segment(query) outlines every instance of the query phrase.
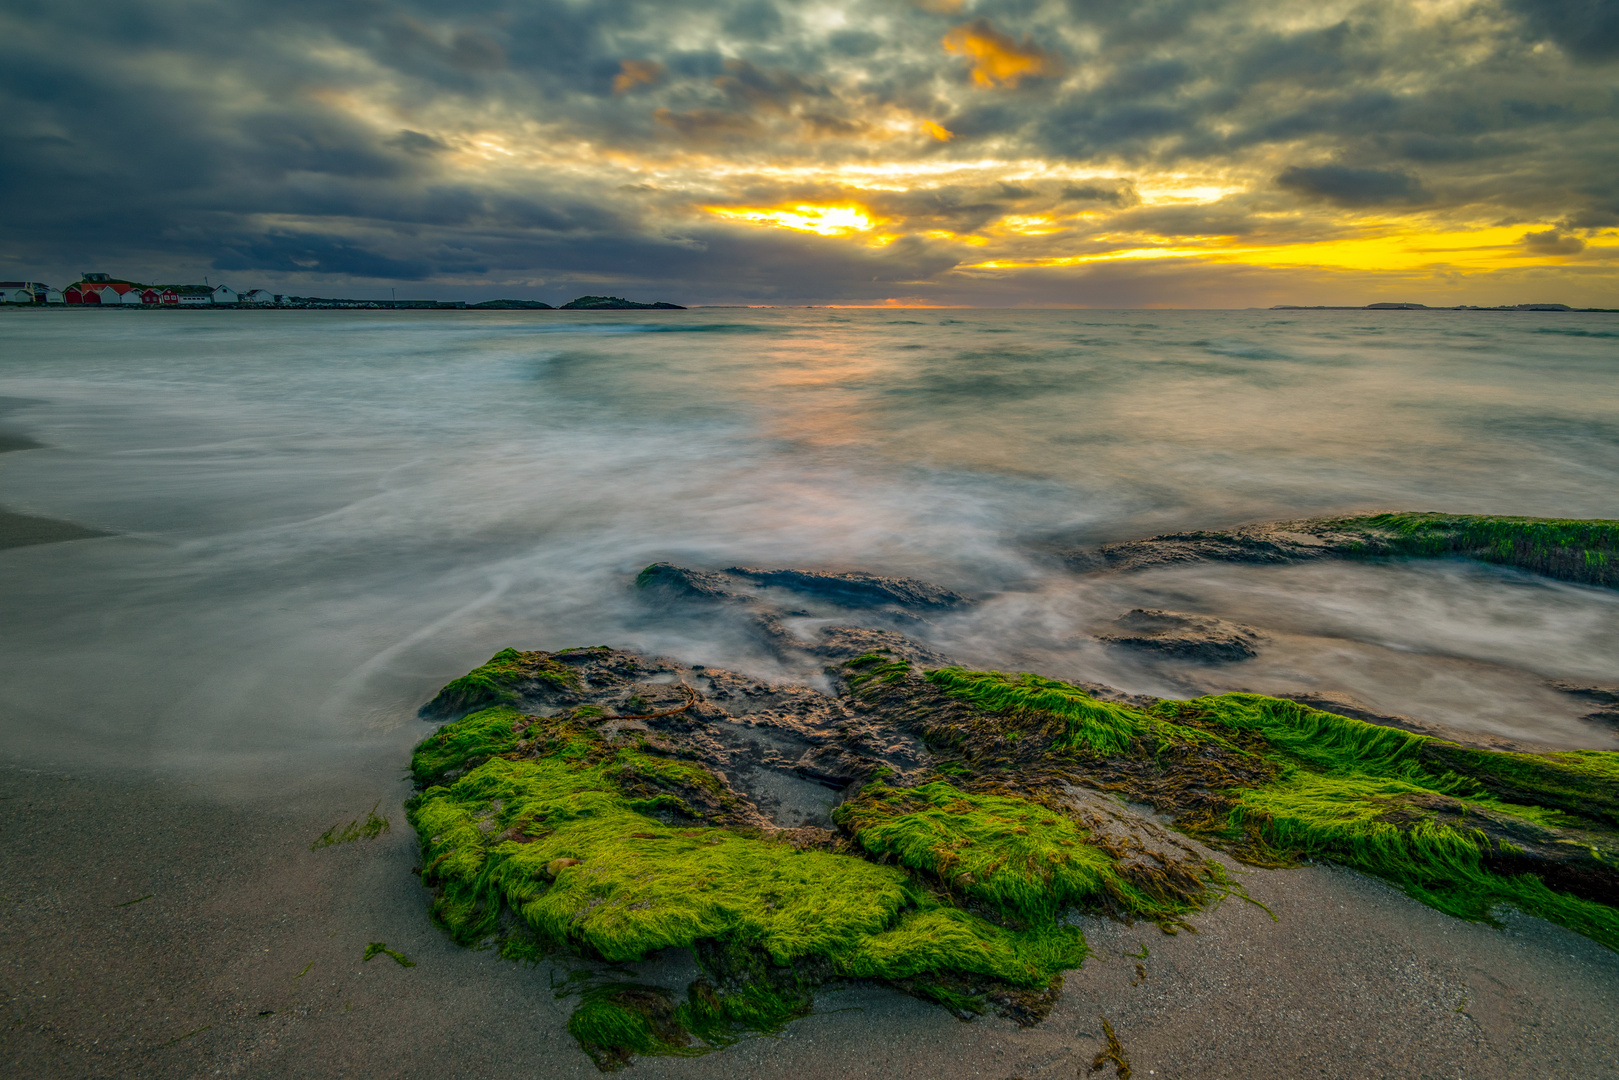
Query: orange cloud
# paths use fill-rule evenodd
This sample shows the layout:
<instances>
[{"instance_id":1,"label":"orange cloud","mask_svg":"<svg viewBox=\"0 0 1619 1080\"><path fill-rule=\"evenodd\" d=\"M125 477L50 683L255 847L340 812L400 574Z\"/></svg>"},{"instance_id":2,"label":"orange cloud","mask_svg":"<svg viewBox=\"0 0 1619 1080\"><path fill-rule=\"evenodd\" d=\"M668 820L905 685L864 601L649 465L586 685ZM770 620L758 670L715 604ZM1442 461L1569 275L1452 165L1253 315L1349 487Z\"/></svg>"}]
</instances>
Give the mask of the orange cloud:
<instances>
[{"instance_id":1,"label":"orange cloud","mask_svg":"<svg viewBox=\"0 0 1619 1080\"><path fill-rule=\"evenodd\" d=\"M984 87L1000 86L1015 87L1022 78L1057 74L1062 67L1058 58L1038 48L1027 38L1021 43L994 28L987 19L980 18L951 30L941 41L946 52L971 57L973 82Z\"/></svg>"},{"instance_id":2,"label":"orange cloud","mask_svg":"<svg viewBox=\"0 0 1619 1080\"><path fill-rule=\"evenodd\" d=\"M614 78L612 86L614 94L627 92L638 85L654 83L665 72L663 65L654 61L626 59L621 61L620 71Z\"/></svg>"},{"instance_id":3,"label":"orange cloud","mask_svg":"<svg viewBox=\"0 0 1619 1080\"><path fill-rule=\"evenodd\" d=\"M940 141L949 141L954 137L954 133L940 125L925 118L921 123L923 131Z\"/></svg>"},{"instance_id":4,"label":"orange cloud","mask_svg":"<svg viewBox=\"0 0 1619 1080\"><path fill-rule=\"evenodd\" d=\"M855 204L822 206L807 204L797 204L792 206L773 208L728 207L713 206L703 207L709 212L726 219L816 233L823 236L839 236L857 232L868 232L881 223L865 207Z\"/></svg>"}]
</instances>

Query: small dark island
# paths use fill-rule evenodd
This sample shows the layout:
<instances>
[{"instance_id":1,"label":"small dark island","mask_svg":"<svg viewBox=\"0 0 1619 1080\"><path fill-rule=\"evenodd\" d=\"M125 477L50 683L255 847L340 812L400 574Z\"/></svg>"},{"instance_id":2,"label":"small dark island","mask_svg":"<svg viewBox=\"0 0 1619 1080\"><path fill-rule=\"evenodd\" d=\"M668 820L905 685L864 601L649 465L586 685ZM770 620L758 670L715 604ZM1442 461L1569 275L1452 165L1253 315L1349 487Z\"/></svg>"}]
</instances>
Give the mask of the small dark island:
<instances>
[{"instance_id":1,"label":"small dark island","mask_svg":"<svg viewBox=\"0 0 1619 1080\"><path fill-rule=\"evenodd\" d=\"M684 306L661 301L652 303L641 303L618 297L589 295L578 298L560 306L560 310L687 310Z\"/></svg>"}]
</instances>

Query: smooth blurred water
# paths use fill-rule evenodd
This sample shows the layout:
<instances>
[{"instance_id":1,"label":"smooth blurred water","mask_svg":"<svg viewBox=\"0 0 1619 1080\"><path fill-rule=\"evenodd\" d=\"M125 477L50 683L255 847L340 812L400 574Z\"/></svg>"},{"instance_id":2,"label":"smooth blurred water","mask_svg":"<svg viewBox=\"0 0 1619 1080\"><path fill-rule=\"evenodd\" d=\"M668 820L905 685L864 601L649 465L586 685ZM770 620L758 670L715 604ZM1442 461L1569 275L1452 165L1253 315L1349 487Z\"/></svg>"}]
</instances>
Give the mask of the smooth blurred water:
<instances>
[{"instance_id":1,"label":"smooth blurred water","mask_svg":"<svg viewBox=\"0 0 1619 1080\"><path fill-rule=\"evenodd\" d=\"M965 658L1172 694L1225 685L1345 690L1392 711L1572 744L1607 745L1544 677L1619 683L1619 607L1613 594L1460 563L1197 568L1091 581L1069 577L1047 553L1052 546L1335 511L1414 509L1619 518L1619 317L1562 313L708 310L622 313L14 312L0 315L0 428L46 445L0 456L0 506L115 531L114 538L0 551L0 726L7 756L22 763L97 763L216 780L391 768L422 729L413 709L435 686L504 647L612 642L780 676L769 656L708 624L649 622L626 583L648 561L858 568L925 578L987 597L982 606L924 632ZM1149 665L1094 644L1090 631L1134 605L1215 611L1270 630L1276 645L1258 660L1219 671Z\"/></svg>"}]
</instances>

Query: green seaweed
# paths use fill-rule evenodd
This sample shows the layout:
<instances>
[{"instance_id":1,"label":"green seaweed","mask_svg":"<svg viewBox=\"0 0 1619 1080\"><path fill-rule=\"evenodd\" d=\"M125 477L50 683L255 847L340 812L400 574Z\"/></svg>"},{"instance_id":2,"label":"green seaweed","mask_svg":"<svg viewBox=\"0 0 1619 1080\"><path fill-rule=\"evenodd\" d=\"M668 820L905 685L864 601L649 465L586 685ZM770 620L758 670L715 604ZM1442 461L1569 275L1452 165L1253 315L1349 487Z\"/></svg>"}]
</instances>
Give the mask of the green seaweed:
<instances>
[{"instance_id":1,"label":"green seaweed","mask_svg":"<svg viewBox=\"0 0 1619 1080\"><path fill-rule=\"evenodd\" d=\"M1396 554L1418 556L1464 555L1478 560L1513 566L1552 577L1608 586L1619 585L1619 520L1554 519L1402 512L1329 520L1320 523L1342 531L1367 533L1360 550L1365 554Z\"/></svg>"},{"instance_id":2,"label":"green seaweed","mask_svg":"<svg viewBox=\"0 0 1619 1080\"><path fill-rule=\"evenodd\" d=\"M1177 902L1145 893L1121 874L1113 855L1090 843L1089 833L1067 816L1026 800L993 795L967 793L943 781L904 790L872 786L837 809L837 819L868 853L893 857L902 865L929 873L948 889L962 893L997 912L1030 923L1048 924L1064 907L1104 906L1154 920L1180 917L1198 906L1190 899Z\"/></svg>"},{"instance_id":3,"label":"green seaweed","mask_svg":"<svg viewBox=\"0 0 1619 1080\"><path fill-rule=\"evenodd\" d=\"M419 744L412 753L411 773L418 786L439 782L449 773L480 759L512 751L521 737L523 715L511 707L495 707L472 713L456 723L448 725Z\"/></svg>"},{"instance_id":4,"label":"green seaweed","mask_svg":"<svg viewBox=\"0 0 1619 1080\"><path fill-rule=\"evenodd\" d=\"M489 661L468 673L446 684L422 710L424 715L451 716L500 705L515 705L520 699L518 688L526 681L531 680L558 690L572 690L580 687L577 672L567 665L540 654L507 648L495 654ZM590 652L594 649L576 649L563 652Z\"/></svg>"},{"instance_id":5,"label":"green seaweed","mask_svg":"<svg viewBox=\"0 0 1619 1080\"><path fill-rule=\"evenodd\" d=\"M422 882L433 890L431 916L458 942L529 962L560 954L621 965L669 948L692 948L705 974L680 997L666 989L613 981L584 987L568 1029L602 1069L619 1068L637 1054L697 1055L775 1030L811 1009L817 987L836 978L881 980L968 1018L993 1006L1034 1022L1048 1011L1063 975L1089 955L1084 936L1062 916L1076 909L1150 920L1172 933L1190 913L1247 893L1215 863L1173 861L1096 834L1069 810L1062 783L1109 791L1168 813L1180 829L1261 866L1324 858L1380 877L1435 908L1466 919L1491 920L1503 906L1544 917L1619 950L1619 911L1539 873L1551 850L1575 878L1612 857L1619 792L1619 755L1588 750L1538 755L1477 750L1256 694L1225 694L1140 707L1099 700L1074 685L1038 676L950 667L923 673L878 651L848 662L850 692L865 712L953 748L918 783L894 787L889 769L874 769L834 813L840 839L807 848L751 825L735 792L715 773L654 732L603 737L600 706L584 704L547 718L501 704L468 714L422 741L410 763L421 790L405 807L422 845ZM553 660L545 654L514 654L527 678Z\"/></svg>"},{"instance_id":6,"label":"green seaweed","mask_svg":"<svg viewBox=\"0 0 1619 1080\"><path fill-rule=\"evenodd\" d=\"M1462 918L1490 921L1496 908L1507 905L1558 923L1619 949L1619 913L1603 902L1555 888L1533 874L1505 872L1513 846L1480 831L1487 821L1554 829L1585 819L1589 827L1610 827L1619 809L1619 754L1591 750L1539 755L1473 749L1255 694L1216 695L1144 709L1097 701L1075 686L1033 676L948 668L927 673L928 680L1007 724L1047 725L1049 762L1070 756L1096 783L1176 815L1177 825L1257 865L1290 866L1303 859L1324 858L1379 876L1427 904ZM896 825L874 835L910 866L951 865L962 853L930 839L952 833L971 838L974 816L965 812L953 824L912 815L908 836L890 840ZM1245 758L1256 768L1232 769ZM1603 860L1602 848L1592 847L1592 859Z\"/></svg>"},{"instance_id":7,"label":"green seaweed","mask_svg":"<svg viewBox=\"0 0 1619 1080\"><path fill-rule=\"evenodd\" d=\"M1208 740L1206 734L1167 722L1130 706L1098 700L1076 686L1030 673L1011 675L997 671L974 671L954 666L927 671L926 678L952 696L987 712L1004 714L1011 722L1059 723L1063 731L1052 740L1053 751L1082 751L1099 757L1127 752L1135 739L1152 734L1160 742L1171 739L1195 742ZM1016 730L1009 727L1007 734L1013 736Z\"/></svg>"},{"instance_id":8,"label":"green seaweed","mask_svg":"<svg viewBox=\"0 0 1619 1080\"><path fill-rule=\"evenodd\" d=\"M847 854L809 849L703 822L723 810L723 784L703 767L628 746L609 746L591 729L569 718L525 718L539 755L518 760L486 754L508 741L492 728L494 712L509 730L516 714L492 709L455 723L417 749L434 763L419 772L440 775L482 758L450 784L427 787L406 810L423 841L424 883L436 888L431 914L460 944L501 941L503 912L511 911L524 932L504 937L502 953L529 960L555 949L617 963L639 960L661 949L710 943L756 951L766 965L789 970L806 963L832 974L897 981L928 974L977 975L1019 987L1042 988L1085 957L1084 939L1077 929L1020 933L942 904L901 870ZM681 1029L710 1048L741 1031L773 1030L808 1007L808 996L753 982L686 1003L676 1020ZM630 1053L673 1052L668 1032L624 1014L623 999L592 996L576 1035L600 1062L608 1031L619 1031ZM694 808L705 798L713 813Z\"/></svg>"},{"instance_id":9,"label":"green seaweed","mask_svg":"<svg viewBox=\"0 0 1619 1080\"><path fill-rule=\"evenodd\" d=\"M1120 1041L1110 1022L1103 1017L1102 1024L1104 1035L1104 1045L1094 1058L1090 1067L1090 1073L1099 1072L1109 1064L1114 1064L1117 1080L1130 1080L1132 1073L1131 1066Z\"/></svg>"},{"instance_id":10,"label":"green seaweed","mask_svg":"<svg viewBox=\"0 0 1619 1080\"><path fill-rule=\"evenodd\" d=\"M368 812L365 818L352 821L339 832L339 824L334 824L310 844L311 851L337 844L352 842L361 839L373 839L385 832L391 831L391 822L385 817L380 816L375 812L380 804L380 799Z\"/></svg>"},{"instance_id":11,"label":"green seaweed","mask_svg":"<svg viewBox=\"0 0 1619 1080\"><path fill-rule=\"evenodd\" d=\"M401 953L387 947L385 942L372 942L367 945L362 958L362 962L368 962L378 955L386 955L393 959L400 966L406 968L412 968L417 965Z\"/></svg>"}]
</instances>

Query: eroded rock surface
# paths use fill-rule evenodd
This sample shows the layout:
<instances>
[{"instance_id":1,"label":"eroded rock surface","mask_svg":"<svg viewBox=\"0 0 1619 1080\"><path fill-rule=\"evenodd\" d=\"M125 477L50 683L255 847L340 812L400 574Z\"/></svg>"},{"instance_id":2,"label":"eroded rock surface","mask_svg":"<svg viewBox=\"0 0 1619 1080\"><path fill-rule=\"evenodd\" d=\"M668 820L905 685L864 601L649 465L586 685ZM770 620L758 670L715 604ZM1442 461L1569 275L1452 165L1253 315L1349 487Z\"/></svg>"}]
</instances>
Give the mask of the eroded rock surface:
<instances>
[{"instance_id":1,"label":"eroded rock surface","mask_svg":"<svg viewBox=\"0 0 1619 1080\"><path fill-rule=\"evenodd\" d=\"M1619 586L1619 521L1547 519L1428 513L1386 513L1351 517L1303 519L1243 525L1232 529L1181 532L1060 552L1069 567L1078 572L1132 571L1173 564L1210 561L1264 564L1286 564L1325 558L1359 558L1379 556L1459 556L1512 566L1561 579L1606 586Z\"/></svg>"},{"instance_id":2,"label":"eroded rock surface","mask_svg":"<svg viewBox=\"0 0 1619 1080\"><path fill-rule=\"evenodd\" d=\"M1259 630L1207 615L1139 608L1132 610L1114 622L1115 632L1098 635L1098 639L1109 644L1143 650L1178 658L1214 663L1238 661L1254 657L1265 637Z\"/></svg>"},{"instance_id":3,"label":"eroded rock surface","mask_svg":"<svg viewBox=\"0 0 1619 1080\"><path fill-rule=\"evenodd\" d=\"M1555 689L1590 705L1593 709L1582 718L1588 722L1619 728L1619 687L1586 685L1564 680L1554 680L1549 684Z\"/></svg>"}]
</instances>

